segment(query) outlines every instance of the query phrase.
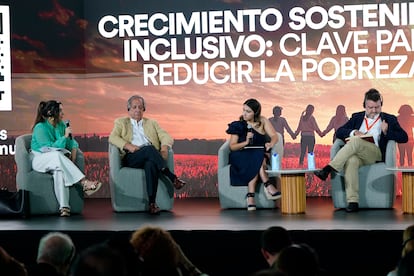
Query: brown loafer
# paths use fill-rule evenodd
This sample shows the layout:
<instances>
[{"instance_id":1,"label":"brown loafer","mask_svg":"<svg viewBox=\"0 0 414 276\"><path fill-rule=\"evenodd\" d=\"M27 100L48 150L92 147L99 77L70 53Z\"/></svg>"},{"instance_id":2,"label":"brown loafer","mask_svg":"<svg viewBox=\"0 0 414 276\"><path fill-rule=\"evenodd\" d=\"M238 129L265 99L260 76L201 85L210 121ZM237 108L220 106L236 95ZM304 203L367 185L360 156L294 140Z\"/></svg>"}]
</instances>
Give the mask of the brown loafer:
<instances>
[{"instance_id":1,"label":"brown loafer","mask_svg":"<svg viewBox=\"0 0 414 276\"><path fill-rule=\"evenodd\" d=\"M186 182L177 177L176 177L173 184L176 190L177 188L177 190L183 188L186 184Z\"/></svg>"},{"instance_id":2,"label":"brown loafer","mask_svg":"<svg viewBox=\"0 0 414 276\"><path fill-rule=\"evenodd\" d=\"M161 211L161 209L155 204L157 203L150 203L149 208L149 213L152 215L158 215Z\"/></svg>"}]
</instances>

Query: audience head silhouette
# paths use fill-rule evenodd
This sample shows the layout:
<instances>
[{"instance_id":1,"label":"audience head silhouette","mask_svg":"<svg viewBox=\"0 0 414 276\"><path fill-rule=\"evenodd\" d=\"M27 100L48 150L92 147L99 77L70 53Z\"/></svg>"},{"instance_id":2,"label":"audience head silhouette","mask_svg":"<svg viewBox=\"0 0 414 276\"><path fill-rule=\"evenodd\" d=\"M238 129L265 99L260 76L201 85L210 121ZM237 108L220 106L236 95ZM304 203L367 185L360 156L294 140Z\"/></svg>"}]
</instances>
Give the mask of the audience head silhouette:
<instances>
[{"instance_id":1,"label":"audience head silhouette","mask_svg":"<svg viewBox=\"0 0 414 276\"><path fill-rule=\"evenodd\" d=\"M175 275L179 261L179 256L176 249L175 242L170 233L160 227L152 226L144 226L133 233L130 241L135 250L143 260L143 269L145 275L166 275Z\"/></svg>"},{"instance_id":2,"label":"audience head silhouette","mask_svg":"<svg viewBox=\"0 0 414 276\"><path fill-rule=\"evenodd\" d=\"M115 275L120 276L129 276L127 266L123 256L116 250L104 243L100 243L91 246L82 251L78 257L75 261L72 268L71 276L111 276Z\"/></svg>"},{"instance_id":3,"label":"audience head silhouette","mask_svg":"<svg viewBox=\"0 0 414 276\"><path fill-rule=\"evenodd\" d=\"M412 251L408 253L400 260L397 270L397 275L400 276L410 276L414 275L414 251Z\"/></svg>"},{"instance_id":4,"label":"audience head silhouette","mask_svg":"<svg viewBox=\"0 0 414 276\"><path fill-rule=\"evenodd\" d=\"M277 261L277 270L287 275L292 276L312 276L316 275L320 272L318 256L317 255L313 248L306 244L292 244L281 251Z\"/></svg>"},{"instance_id":5,"label":"audience head silhouette","mask_svg":"<svg viewBox=\"0 0 414 276\"><path fill-rule=\"evenodd\" d=\"M175 241L169 232L157 226L143 226L143 227L135 231L131 237L130 242L142 261L142 276L150 275L189 276L205 275L187 258L179 245Z\"/></svg>"},{"instance_id":6,"label":"audience head silhouette","mask_svg":"<svg viewBox=\"0 0 414 276\"><path fill-rule=\"evenodd\" d=\"M402 255L403 256L409 253L410 252L414 251L414 225L411 225L406 228L403 233Z\"/></svg>"},{"instance_id":7,"label":"audience head silhouette","mask_svg":"<svg viewBox=\"0 0 414 276\"><path fill-rule=\"evenodd\" d=\"M276 260L281 250L291 245L292 241L290 236L288 232L285 228L277 226L272 226L267 229L262 233L261 238L261 250L264 257L270 266L272 266Z\"/></svg>"},{"instance_id":8,"label":"audience head silhouette","mask_svg":"<svg viewBox=\"0 0 414 276\"><path fill-rule=\"evenodd\" d=\"M115 234L103 243L110 248L115 252L121 255L121 256L125 262L127 270L128 275L133 276L140 275L142 267L142 259L140 259L129 240L129 235Z\"/></svg>"},{"instance_id":9,"label":"audience head silhouette","mask_svg":"<svg viewBox=\"0 0 414 276\"><path fill-rule=\"evenodd\" d=\"M25 265L17 260L11 256L9 254L4 248L0 246L0 271L2 276L24 276L28 275Z\"/></svg>"},{"instance_id":10,"label":"audience head silhouette","mask_svg":"<svg viewBox=\"0 0 414 276\"><path fill-rule=\"evenodd\" d=\"M73 243L71 238L66 234L59 232L51 232L41 237L38 248L37 261L38 264L46 264L55 268L57 272L65 275L69 269L75 254L75 247Z\"/></svg>"}]
</instances>

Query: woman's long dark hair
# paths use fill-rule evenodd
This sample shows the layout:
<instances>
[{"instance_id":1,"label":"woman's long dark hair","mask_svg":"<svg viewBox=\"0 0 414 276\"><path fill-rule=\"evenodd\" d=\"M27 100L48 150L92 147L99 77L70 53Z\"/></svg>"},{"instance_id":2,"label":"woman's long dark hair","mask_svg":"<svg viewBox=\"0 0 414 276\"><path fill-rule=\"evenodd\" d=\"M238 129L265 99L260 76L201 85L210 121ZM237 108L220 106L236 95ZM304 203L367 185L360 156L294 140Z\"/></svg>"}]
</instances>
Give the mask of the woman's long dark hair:
<instances>
[{"instance_id":1,"label":"woman's long dark hair","mask_svg":"<svg viewBox=\"0 0 414 276\"><path fill-rule=\"evenodd\" d=\"M261 121L260 119L261 115L261 105L257 100L252 98L253 99L249 99L244 102L243 105L246 105L253 110L254 114L254 122L258 122L260 127ZM240 120L243 120L243 116L240 116Z\"/></svg>"},{"instance_id":2,"label":"woman's long dark hair","mask_svg":"<svg viewBox=\"0 0 414 276\"><path fill-rule=\"evenodd\" d=\"M45 102L46 101L41 101L38 106L37 113L34 124L33 123L32 129L34 128L36 124L40 122L43 122L48 119L46 118L53 117L56 122L58 122L60 110L60 107L61 103L57 101L53 100L52 100Z\"/></svg>"}]
</instances>

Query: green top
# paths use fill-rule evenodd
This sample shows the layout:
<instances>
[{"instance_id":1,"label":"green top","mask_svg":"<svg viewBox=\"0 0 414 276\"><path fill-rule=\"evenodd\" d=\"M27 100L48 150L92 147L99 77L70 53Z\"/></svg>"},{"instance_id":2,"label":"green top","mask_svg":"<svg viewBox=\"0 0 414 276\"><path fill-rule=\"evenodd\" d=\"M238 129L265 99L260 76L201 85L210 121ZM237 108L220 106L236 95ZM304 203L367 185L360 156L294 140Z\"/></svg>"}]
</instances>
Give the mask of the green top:
<instances>
[{"instance_id":1,"label":"green top","mask_svg":"<svg viewBox=\"0 0 414 276\"><path fill-rule=\"evenodd\" d=\"M31 144L31 149L35 151L40 152L42 147L47 147L64 148L70 151L74 148L78 148L79 144L73 139L68 138L64 137L66 126L64 122L60 121L55 127L47 121L37 123L33 130Z\"/></svg>"}]
</instances>

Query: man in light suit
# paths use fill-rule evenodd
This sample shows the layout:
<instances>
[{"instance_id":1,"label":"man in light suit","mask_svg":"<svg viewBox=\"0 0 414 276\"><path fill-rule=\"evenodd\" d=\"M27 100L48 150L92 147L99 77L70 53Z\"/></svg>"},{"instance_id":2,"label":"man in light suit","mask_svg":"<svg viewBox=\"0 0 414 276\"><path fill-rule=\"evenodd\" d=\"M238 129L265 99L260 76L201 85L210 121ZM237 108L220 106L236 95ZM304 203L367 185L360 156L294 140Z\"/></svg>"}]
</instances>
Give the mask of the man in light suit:
<instances>
[{"instance_id":1,"label":"man in light suit","mask_svg":"<svg viewBox=\"0 0 414 276\"><path fill-rule=\"evenodd\" d=\"M158 184L159 173L163 173L170 179L176 189L182 188L186 183L171 172L168 168L165 161L168 159L168 149L173 145L173 139L166 131L162 129L156 121L148 118L144 118L145 106L145 101L143 97L135 95L128 99L127 108L129 117L124 117L116 119L113 129L109 137L109 142L117 146L120 150L124 166L144 169L149 200L149 214L159 214L160 210L155 201Z\"/></svg>"},{"instance_id":2,"label":"man in light suit","mask_svg":"<svg viewBox=\"0 0 414 276\"><path fill-rule=\"evenodd\" d=\"M365 111L354 113L349 121L337 130L337 137L348 142L342 147L334 158L321 170L315 172L315 175L322 180L326 180L330 172L344 170L345 186L346 194L348 205L346 209L347 212L354 212L358 211L359 193L359 184L358 171L359 167L376 163L385 160L386 147L388 140L393 140L399 143L405 143L409 140L407 134L402 128L394 115L382 112L382 106L383 102L381 94L375 89L370 89L365 94L363 105ZM361 136L366 136L372 134L373 142L361 139Z\"/></svg>"}]
</instances>

